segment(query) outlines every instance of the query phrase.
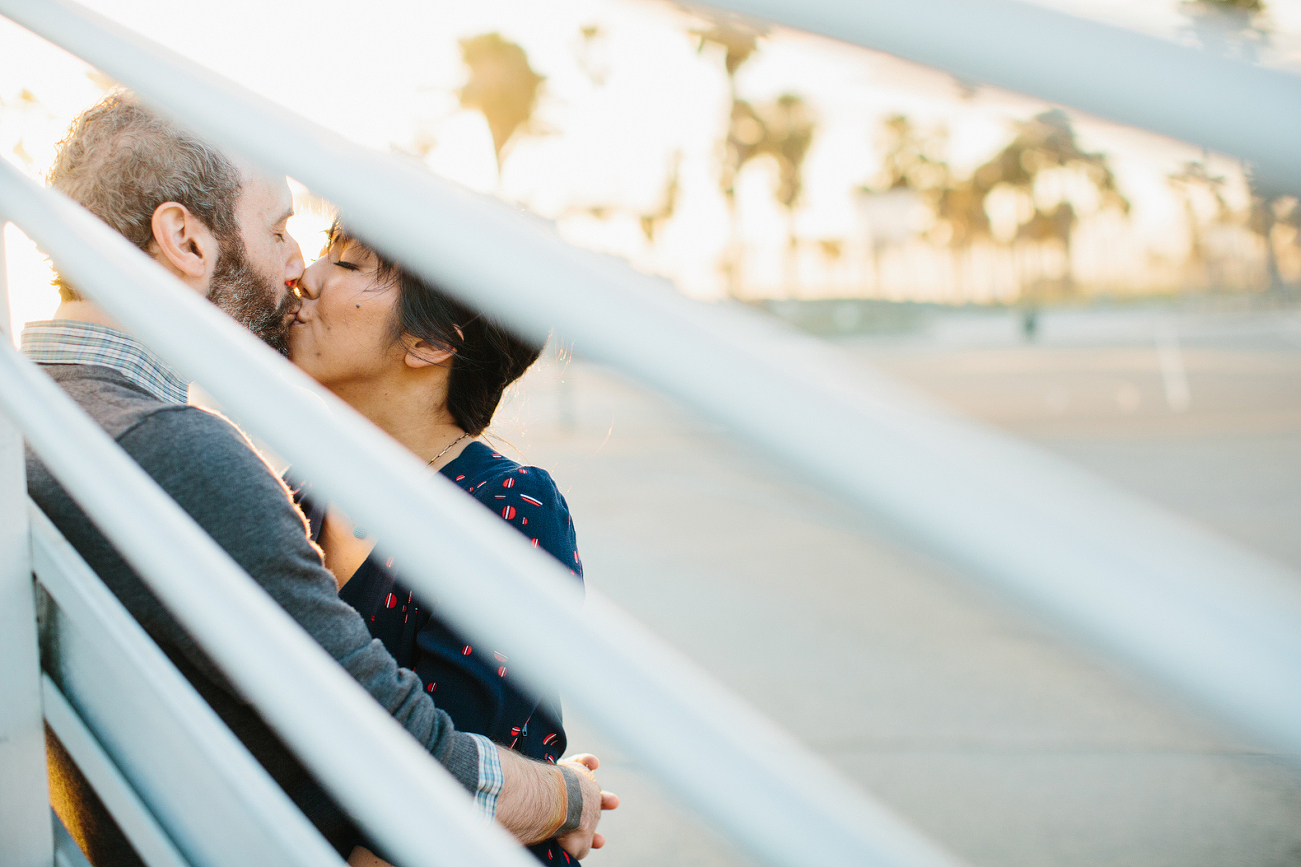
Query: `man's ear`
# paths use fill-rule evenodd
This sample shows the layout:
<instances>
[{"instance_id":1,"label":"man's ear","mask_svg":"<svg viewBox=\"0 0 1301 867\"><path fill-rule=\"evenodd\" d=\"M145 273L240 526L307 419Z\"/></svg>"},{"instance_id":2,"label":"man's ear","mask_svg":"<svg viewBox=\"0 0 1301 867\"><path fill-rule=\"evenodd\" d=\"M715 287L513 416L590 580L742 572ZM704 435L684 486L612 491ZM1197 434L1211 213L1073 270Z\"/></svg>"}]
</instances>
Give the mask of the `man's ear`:
<instances>
[{"instance_id":1,"label":"man's ear","mask_svg":"<svg viewBox=\"0 0 1301 867\"><path fill-rule=\"evenodd\" d=\"M432 366L442 366L446 364L454 357L455 353L453 349L436 346L423 340L415 339L406 343L407 351L404 360L407 367L415 369Z\"/></svg>"},{"instance_id":2,"label":"man's ear","mask_svg":"<svg viewBox=\"0 0 1301 867\"><path fill-rule=\"evenodd\" d=\"M219 246L211 230L185 206L175 202L166 202L156 207L151 220L154 258L186 282L196 282L205 287L217 261Z\"/></svg>"}]
</instances>

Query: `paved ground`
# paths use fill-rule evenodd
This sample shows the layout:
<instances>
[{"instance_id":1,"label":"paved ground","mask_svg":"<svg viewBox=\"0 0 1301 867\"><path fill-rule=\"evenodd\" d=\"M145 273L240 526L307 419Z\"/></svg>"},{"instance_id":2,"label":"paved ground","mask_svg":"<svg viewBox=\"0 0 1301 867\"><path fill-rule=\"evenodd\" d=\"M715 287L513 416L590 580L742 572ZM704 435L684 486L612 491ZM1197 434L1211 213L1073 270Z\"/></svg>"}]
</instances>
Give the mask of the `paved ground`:
<instances>
[{"instance_id":1,"label":"paved ground","mask_svg":"<svg viewBox=\"0 0 1301 867\"><path fill-rule=\"evenodd\" d=\"M1109 865L1182 867L1301 865L1301 772L1058 640L1044 627L1000 606L942 564L899 547L865 520L769 471L763 458L737 447L719 430L595 366L574 362L537 369L499 427L533 462L551 468L573 507L589 581L919 826L975 865ZM841 339L841 348L857 363L869 363L983 420L1017 433L1301 571L1301 414L1301 314L1134 310L1046 313L1032 345L1009 314L951 315L931 320L909 334ZM626 802L604 822L612 844L591 857L591 865L726 865L751 863L670 802L639 768L578 719L570 719L571 744L591 747L607 760L603 778Z\"/></svg>"}]
</instances>

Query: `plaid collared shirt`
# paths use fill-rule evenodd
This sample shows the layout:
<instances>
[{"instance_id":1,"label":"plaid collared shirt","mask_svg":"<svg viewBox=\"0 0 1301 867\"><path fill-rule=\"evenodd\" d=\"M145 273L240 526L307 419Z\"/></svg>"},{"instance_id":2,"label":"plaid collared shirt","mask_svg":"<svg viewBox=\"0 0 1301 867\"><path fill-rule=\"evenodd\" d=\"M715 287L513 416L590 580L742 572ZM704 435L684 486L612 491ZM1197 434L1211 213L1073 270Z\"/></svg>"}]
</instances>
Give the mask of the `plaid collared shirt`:
<instances>
[{"instance_id":1,"label":"plaid collared shirt","mask_svg":"<svg viewBox=\"0 0 1301 867\"><path fill-rule=\"evenodd\" d=\"M29 322L21 333L21 351L34 362L45 364L90 365L106 367L115 370L163 402L185 404L187 400L188 382L173 371L153 352L127 333L107 326L74 320L62 319Z\"/></svg>"},{"instance_id":2,"label":"plaid collared shirt","mask_svg":"<svg viewBox=\"0 0 1301 867\"><path fill-rule=\"evenodd\" d=\"M490 821L495 818L498 798L504 786L504 775L497 746L484 735L470 734L478 749L478 787L474 795L475 808L483 816Z\"/></svg>"}]
</instances>

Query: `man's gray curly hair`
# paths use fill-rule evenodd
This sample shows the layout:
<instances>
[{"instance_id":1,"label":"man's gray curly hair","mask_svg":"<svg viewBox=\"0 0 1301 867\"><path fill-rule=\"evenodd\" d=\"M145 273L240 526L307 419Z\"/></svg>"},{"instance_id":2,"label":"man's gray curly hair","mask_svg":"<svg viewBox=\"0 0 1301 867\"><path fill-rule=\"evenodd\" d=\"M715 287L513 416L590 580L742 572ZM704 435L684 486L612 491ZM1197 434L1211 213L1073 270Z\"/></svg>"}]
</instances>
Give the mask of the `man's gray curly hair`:
<instances>
[{"instance_id":1,"label":"man's gray curly hair","mask_svg":"<svg viewBox=\"0 0 1301 867\"><path fill-rule=\"evenodd\" d=\"M47 176L49 184L83 205L147 253L153 243L151 222L154 211L164 202L176 202L186 207L211 230L223 250L240 243L235 211L241 184L241 171L227 155L141 104L134 94L118 90L76 118L58 149L57 157ZM63 300L79 300L79 293L58 276L54 281Z\"/></svg>"}]
</instances>

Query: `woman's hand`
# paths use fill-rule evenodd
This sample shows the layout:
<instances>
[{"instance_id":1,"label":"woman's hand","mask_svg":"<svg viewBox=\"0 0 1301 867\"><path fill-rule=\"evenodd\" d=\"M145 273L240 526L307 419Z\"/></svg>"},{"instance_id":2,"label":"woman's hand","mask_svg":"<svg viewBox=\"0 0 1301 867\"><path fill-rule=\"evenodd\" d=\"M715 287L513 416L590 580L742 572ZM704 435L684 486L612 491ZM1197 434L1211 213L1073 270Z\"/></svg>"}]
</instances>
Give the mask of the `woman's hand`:
<instances>
[{"instance_id":1,"label":"woman's hand","mask_svg":"<svg viewBox=\"0 0 1301 867\"><path fill-rule=\"evenodd\" d=\"M600 765L599 758L590 754L577 754L557 763L575 770L578 775L583 794L583 809L580 828L556 840L566 852L578 860L586 857L590 850L602 848L606 842L604 836L594 831L603 811L618 808L619 796L601 789L593 773Z\"/></svg>"}]
</instances>

